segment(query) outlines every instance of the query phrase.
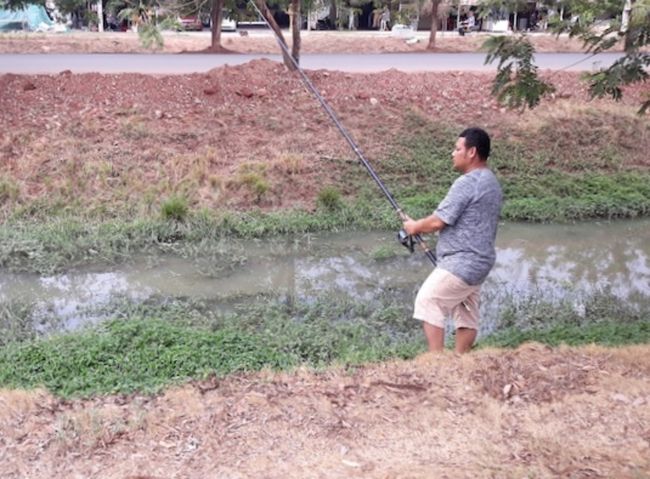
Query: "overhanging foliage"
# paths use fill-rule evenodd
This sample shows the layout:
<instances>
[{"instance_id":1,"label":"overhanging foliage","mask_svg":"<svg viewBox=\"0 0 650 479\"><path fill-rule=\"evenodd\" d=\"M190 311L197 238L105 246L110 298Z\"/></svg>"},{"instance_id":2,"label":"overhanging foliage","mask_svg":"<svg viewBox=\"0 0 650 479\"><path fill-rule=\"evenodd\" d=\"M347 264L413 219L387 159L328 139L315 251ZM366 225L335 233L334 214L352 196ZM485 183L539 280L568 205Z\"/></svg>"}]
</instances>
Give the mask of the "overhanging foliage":
<instances>
[{"instance_id":1,"label":"overhanging foliage","mask_svg":"<svg viewBox=\"0 0 650 479\"><path fill-rule=\"evenodd\" d=\"M622 87L634 83L647 81L648 76L647 69L650 65L650 54L642 51L650 42L650 0L607 0L595 2L590 0L570 0L563 3L564 17L551 22L550 28L558 36L562 34L583 40L585 52L595 54L607 51L622 42L624 56L609 67L587 75L592 97L609 96L618 101L623 96ZM490 38L483 46L489 52L485 63L491 63L498 59L499 63L492 93L507 107L536 107L544 96L552 90L552 86L540 80L532 60L535 50L523 33L515 37ZM484 10L505 6L515 7L516 1L488 0L483 5ZM546 0L540 4L549 10L558 9L558 1ZM650 106L650 96L641 105L639 113L644 114Z\"/></svg>"}]
</instances>

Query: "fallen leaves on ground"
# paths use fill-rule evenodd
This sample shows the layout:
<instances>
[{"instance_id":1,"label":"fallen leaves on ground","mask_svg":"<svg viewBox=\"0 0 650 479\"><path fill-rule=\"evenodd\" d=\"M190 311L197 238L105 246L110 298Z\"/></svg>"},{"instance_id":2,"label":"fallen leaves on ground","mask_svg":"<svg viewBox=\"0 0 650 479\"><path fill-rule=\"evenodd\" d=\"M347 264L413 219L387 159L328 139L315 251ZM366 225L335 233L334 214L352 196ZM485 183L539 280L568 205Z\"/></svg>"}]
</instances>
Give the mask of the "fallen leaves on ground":
<instances>
[{"instance_id":1,"label":"fallen leaves on ground","mask_svg":"<svg viewBox=\"0 0 650 479\"><path fill-rule=\"evenodd\" d=\"M447 477L451 478L512 477L642 477L650 471L650 347L644 346L608 349L598 347L552 348L532 343L511 351L483 350L462 357L451 354L422 356L412 361L397 361L352 368L320 371L263 372L197 381L165 391L157 396L104 397L82 400L59 400L42 391L0 391L0 425L3 456L0 466L1 477L92 477L115 478L234 477Z\"/></svg>"}]
</instances>

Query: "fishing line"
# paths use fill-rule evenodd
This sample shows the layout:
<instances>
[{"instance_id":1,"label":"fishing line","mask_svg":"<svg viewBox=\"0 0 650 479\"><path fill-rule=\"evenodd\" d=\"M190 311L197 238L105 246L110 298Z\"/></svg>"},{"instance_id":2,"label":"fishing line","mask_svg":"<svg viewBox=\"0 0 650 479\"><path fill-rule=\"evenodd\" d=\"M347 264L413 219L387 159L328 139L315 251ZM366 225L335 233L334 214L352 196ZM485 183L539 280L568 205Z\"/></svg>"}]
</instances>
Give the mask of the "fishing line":
<instances>
[{"instance_id":1,"label":"fishing line","mask_svg":"<svg viewBox=\"0 0 650 479\"><path fill-rule=\"evenodd\" d=\"M254 1L250 0L250 2L272 32L278 44L284 53L285 58L289 58L307 89L312 93L323 108L362 164L380 189L398 215L399 219L403 221L408 218L396 201L391 193L378 176L361 151L359 147L350 134L340 121L334 110L331 107L311 81L294 58L290 53L287 46L268 22L267 18L263 15ZM424 241L419 234L415 235L408 235L402 228L397 235L399 241L412 252L414 251L414 244L417 244L434 266L438 263L435 255Z\"/></svg>"}]
</instances>

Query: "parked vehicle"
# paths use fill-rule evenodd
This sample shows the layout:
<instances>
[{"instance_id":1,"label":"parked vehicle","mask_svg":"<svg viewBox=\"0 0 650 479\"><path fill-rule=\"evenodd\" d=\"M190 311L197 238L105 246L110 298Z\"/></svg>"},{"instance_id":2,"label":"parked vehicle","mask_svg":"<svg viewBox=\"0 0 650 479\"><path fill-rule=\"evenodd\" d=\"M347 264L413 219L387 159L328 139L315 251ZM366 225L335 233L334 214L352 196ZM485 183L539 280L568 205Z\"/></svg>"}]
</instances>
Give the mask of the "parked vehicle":
<instances>
[{"instance_id":1,"label":"parked vehicle","mask_svg":"<svg viewBox=\"0 0 650 479\"><path fill-rule=\"evenodd\" d=\"M204 27L211 28L211 19L209 15L189 15L187 16L182 16L178 18L178 22L182 30L189 31L201 31ZM223 10L222 21L221 27L222 31L236 31L237 25L236 21L227 10Z\"/></svg>"},{"instance_id":2,"label":"parked vehicle","mask_svg":"<svg viewBox=\"0 0 650 479\"><path fill-rule=\"evenodd\" d=\"M238 23L231 14L228 10L224 9L222 13L221 31L236 31ZM202 16L203 20L203 25L207 28L211 28L212 22L211 14L207 13Z\"/></svg>"},{"instance_id":3,"label":"parked vehicle","mask_svg":"<svg viewBox=\"0 0 650 479\"><path fill-rule=\"evenodd\" d=\"M224 10L222 16L221 31L236 31L237 27L237 22L231 15L227 10Z\"/></svg>"},{"instance_id":4,"label":"parked vehicle","mask_svg":"<svg viewBox=\"0 0 650 479\"><path fill-rule=\"evenodd\" d=\"M193 15L189 16L183 16L179 17L178 21L180 25L182 30L189 31L199 31L203 30L203 24L200 19L198 15Z\"/></svg>"}]
</instances>

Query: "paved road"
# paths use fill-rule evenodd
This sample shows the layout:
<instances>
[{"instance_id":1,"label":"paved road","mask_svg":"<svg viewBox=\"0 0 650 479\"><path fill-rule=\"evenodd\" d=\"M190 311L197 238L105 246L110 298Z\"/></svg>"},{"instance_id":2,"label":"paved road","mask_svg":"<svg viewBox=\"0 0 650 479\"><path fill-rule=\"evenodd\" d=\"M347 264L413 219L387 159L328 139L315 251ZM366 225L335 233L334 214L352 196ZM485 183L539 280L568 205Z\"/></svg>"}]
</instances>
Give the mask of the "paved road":
<instances>
[{"instance_id":1,"label":"paved road","mask_svg":"<svg viewBox=\"0 0 650 479\"><path fill-rule=\"evenodd\" d=\"M263 55L237 54L233 55L203 54L0 54L0 73L33 74L49 74L67 70L77 73L95 72L108 73L182 74L208 71L213 68L225 65L237 65L259 58L267 58L276 61L281 61L280 55ZM354 72L373 72L382 71L392 68L407 72L426 71L491 71L496 69L496 63L492 65L484 65L485 53L417 53L397 54L310 54L301 56L301 66L306 69L324 69ZM622 54L606 53L593 56L576 53L540 53L535 56L536 62L540 69L587 71L607 66L619 58Z\"/></svg>"}]
</instances>

